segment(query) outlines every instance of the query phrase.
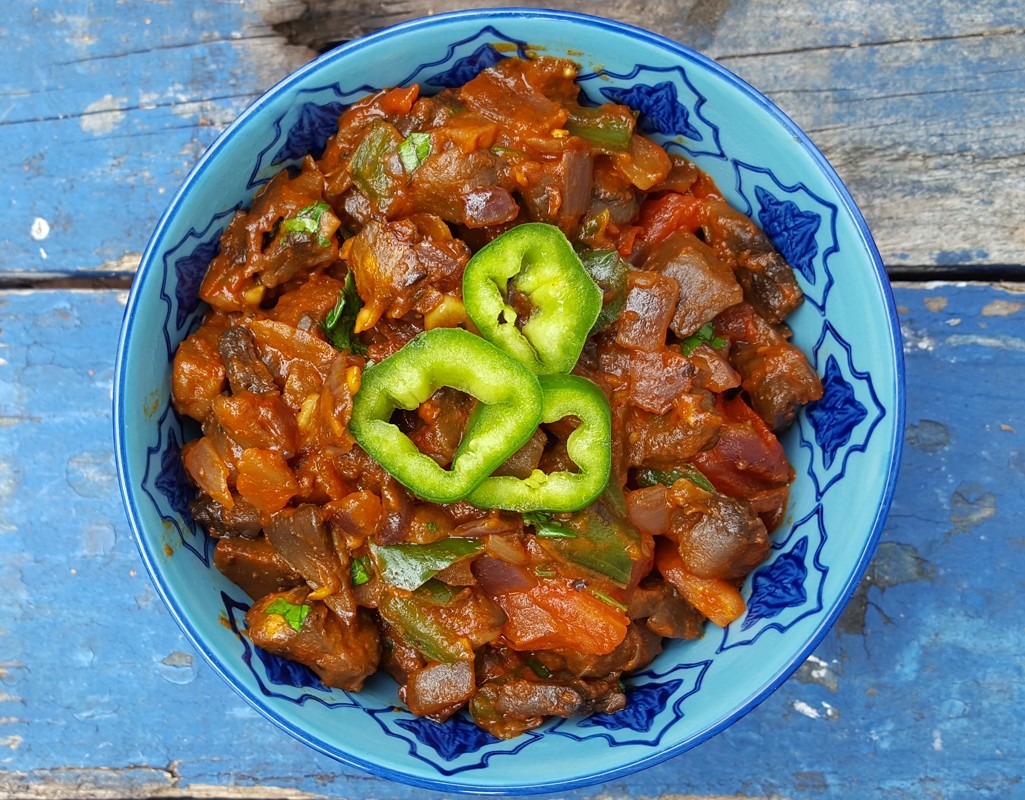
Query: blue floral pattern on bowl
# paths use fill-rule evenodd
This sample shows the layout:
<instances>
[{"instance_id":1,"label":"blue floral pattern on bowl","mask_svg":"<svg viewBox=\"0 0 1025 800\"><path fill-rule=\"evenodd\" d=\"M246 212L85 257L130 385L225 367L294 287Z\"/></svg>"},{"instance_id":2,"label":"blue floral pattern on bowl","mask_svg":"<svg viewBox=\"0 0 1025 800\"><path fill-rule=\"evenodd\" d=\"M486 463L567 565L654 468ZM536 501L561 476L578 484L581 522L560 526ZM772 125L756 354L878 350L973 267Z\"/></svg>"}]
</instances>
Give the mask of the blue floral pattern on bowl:
<instances>
[{"instance_id":1,"label":"blue floral pattern on bowl","mask_svg":"<svg viewBox=\"0 0 1025 800\"><path fill-rule=\"evenodd\" d=\"M116 369L115 430L121 488L143 559L183 630L232 685L273 721L323 752L353 766L428 788L495 793L554 791L611 779L684 750L727 726L770 692L797 654L807 656L838 613L873 549L892 490L903 416L899 335L881 266L860 216L836 175L788 119L733 75L674 43L617 23L562 12L494 10L441 15L386 31L327 54L274 89L226 132L206 155L157 227L129 300ZM769 559L750 576L744 589L748 612L723 632L711 626L700 641L673 641L649 668L628 678L629 707L616 714L550 722L520 738L502 742L481 731L463 714L441 725L403 711L391 680L377 675L360 694L328 689L310 672L257 650L242 633L248 601L211 566L212 543L189 518L180 449L189 434L169 404L169 370L174 351L204 312L196 296L203 271L231 214L282 167L320 149L345 107L380 86L420 83L425 93L460 84L503 57L537 51L580 61L579 85L590 102L626 102L643 112L638 125L669 148L690 156L716 181L732 204L753 216L794 266L809 301L792 319L796 340L824 377L826 396L804 412L784 442L798 475L786 523L775 534ZM177 554L163 557L170 532ZM149 394L161 397L154 414Z\"/></svg>"},{"instance_id":2,"label":"blue floral pattern on bowl","mask_svg":"<svg viewBox=\"0 0 1025 800\"><path fill-rule=\"evenodd\" d=\"M784 185L769 169L734 161L737 190L743 201L736 206L757 221L770 237L775 245L802 278L807 301L820 310L824 309L833 281L829 263L830 257L839 250L836 230L837 206L821 198L802 183Z\"/></svg>"},{"instance_id":3,"label":"blue floral pattern on bowl","mask_svg":"<svg viewBox=\"0 0 1025 800\"><path fill-rule=\"evenodd\" d=\"M703 109L707 101L705 97L691 82L684 67L661 68L637 64L630 72L621 75L606 69L579 75L578 82L588 98L593 102L613 102L627 105L641 112L638 124L639 130L658 139L667 150L680 152L692 158L706 157L726 159L720 142L719 127L708 118Z\"/></svg>"}]
</instances>

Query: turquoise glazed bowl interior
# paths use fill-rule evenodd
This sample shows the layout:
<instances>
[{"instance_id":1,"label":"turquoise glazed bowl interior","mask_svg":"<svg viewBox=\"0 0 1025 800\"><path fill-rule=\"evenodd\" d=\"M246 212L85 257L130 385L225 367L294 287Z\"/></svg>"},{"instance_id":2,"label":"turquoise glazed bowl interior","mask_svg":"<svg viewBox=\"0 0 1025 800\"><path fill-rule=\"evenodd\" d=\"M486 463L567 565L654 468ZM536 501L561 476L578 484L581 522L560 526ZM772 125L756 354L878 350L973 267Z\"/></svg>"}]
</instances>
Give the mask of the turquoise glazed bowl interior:
<instances>
[{"instance_id":1,"label":"turquoise glazed bowl interior","mask_svg":"<svg viewBox=\"0 0 1025 800\"><path fill-rule=\"evenodd\" d=\"M270 720L313 748L376 775L446 791L519 794L560 790L610 780L683 752L722 730L763 700L803 662L841 612L873 554L892 495L902 440L904 378L898 324L885 273L863 218L834 170L796 125L755 90L711 60L665 38L620 23L571 13L524 9L448 13L399 25L329 51L268 91L228 128L196 165L156 227L130 294L118 349L114 404L116 455L122 496L146 567L168 608L194 646L229 684ZM797 272L808 301L791 319L795 339L822 374L826 395L804 410L783 441L797 473L786 521L775 534L769 560L750 575L744 589L748 611L725 630L710 626L700 641L674 641L649 667L628 679L628 709L613 715L550 722L510 742L496 740L459 715L441 726L397 709L396 685L379 675L359 694L326 689L313 675L255 649L240 633L249 598L212 568L212 542L187 514L188 489L179 449L191 434L170 406L170 366L177 344L198 325L204 310L196 291L227 222L275 172L323 146L342 108L376 88L419 83L426 94L463 83L504 56L531 52L571 57L581 65L579 85L590 100L624 102L641 111L641 130L694 161L715 180L731 202L766 230Z\"/></svg>"}]
</instances>

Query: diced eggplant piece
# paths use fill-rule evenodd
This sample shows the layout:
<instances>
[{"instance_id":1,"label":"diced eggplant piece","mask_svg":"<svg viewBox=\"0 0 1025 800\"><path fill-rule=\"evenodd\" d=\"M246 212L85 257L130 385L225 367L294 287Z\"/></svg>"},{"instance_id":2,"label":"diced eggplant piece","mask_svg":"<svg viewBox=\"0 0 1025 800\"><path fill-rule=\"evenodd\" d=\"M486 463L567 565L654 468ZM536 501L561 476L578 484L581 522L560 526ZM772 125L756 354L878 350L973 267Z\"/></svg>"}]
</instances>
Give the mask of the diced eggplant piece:
<instances>
[{"instance_id":1,"label":"diced eggplant piece","mask_svg":"<svg viewBox=\"0 0 1025 800\"><path fill-rule=\"evenodd\" d=\"M591 656L569 651L562 652L567 670L579 678L597 678L644 668L662 651L661 636L641 625L632 622L628 628L626 637L612 653L602 656Z\"/></svg>"},{"instance_id":2,"label":"diced eggplant piece","mask_svg":"<svg viewBox=\"0 0 1025 800\"><path fill-rule=\"evenodd\" d=\"M791 425L800 407L822 397L823 389L821 380L803 352L789 341L789 330L784 326L774 326L758 314L755 308L746 303L726 311L716 319L716 330L732 341L730 361L742 377L742 386L750 398L752 408L773 431L782 431Z\"/></svg>"},{"instance_id":3,"label":"diced eggplant piece","mask_svg":"<svg viewBox=\"0 0 1025 800\"><path fill-rule=\"evenodd\" d=\"M677 311L680 294L680 286L675 278L646 270L633 270L628 274L626 301L617 321L616 342L622 346L633 350L654 351L661 350L665 345L669 327Z\"/></svg>"},{"instance_id":4,"label":"diced eggplant piece","mask_svg":"<svg viewBox=\"0 0 1025 800\"><path fill-rule=\"evenodd\" d=\"M681 395L690 392L694 387L695 368L688 358L675 351L664 349L659 352L647 352L639 351L632 354L630 365L630 401L632 405L656 414L664 414L676 405Z\"/></svg>"},{"instance_id":5,"label":"diced eggplant piece","mask_svg":"<svg viewBox=\"0 0 1025 800\"><path fill-rule=\"evenodd\" d=\"M302 576L286 563L265 538L251 539L227 537L218 540L214 553L214 563L218 570L241 588L254 600L271 593L285 592L304 583Z\"/></svg>"},{"instance_id":6,"label":"diced eggplant piece","mask_svg":"<svg viewBox=\"0 0 1025 800\"><path fill-rule=\"evenodd\" d=\"M683 598L673 586L661 580L654 582L646 583L634 589L628 598L628 615L635 620L644 620L645 627L656 635L670 638L695 639L701 637L705 617Z\"/></svg>"},{"instance_id":7,"label":"diced eggplant piece","mask_svg":"<svg viewBox=\"0 0 1025 800\"><path fill-rule=\"evenodd\" d=\"M513 677L482 685L471 703L471 712L478 725L499 738L510 738L538 726L549 716L568 717L607 713L621 710L627 705L617 677L596 680L536 681Z\"/></svg>"},{"instance_id":8,"label":"diced eggplant piece","mask_svg":"<svg viewBox=\"0 0 1025 800\"><path fill-rule=\"evenodd\" d=\"M320 508L309 503L294 509L286 509L272 516L265 528L265 533L270 543L288 565L303 577L311 587L322 597L334 594L350 583L342 580L340 561L335 551Z\"/></svg>"},{"instance_id":9,"label":"diced eggplant piece","mask_svg":"<svg viewBox=\"0 0 1025 800\"><path fill-rule=\"evenodd\" d=\"M467 661L457 661L451 664L433 663L409 675L408 682L399 689L399 696L413 714L430 718L438 722L446 720L472 697L476 689L473 663Z\"/></svg>"},{"instance_id":10,"label":"diced eggplant piece","mask_svg":"<svg viewBox=\"0 0 1025 800\"><path fill-rule=\"evenodd\" d=\"M670 535L677 542L686 570L697 577L739 580L764 561L770 548L766 527L747 501L704 490L683 478L669 490L669 499L678 510L671 514Z\"/></svg>"},{"instance_id":11,"label":"diced eggplant piece","mask_svg":"<svg viewBox=\"0 0 1025 800\"><path fill-rule=\"evenodd\" d=\"M702 206L702 229L705 239L722 261L731 268L743 290L744 298L756 308L760 315L772 323L780 323L803 302L803 292L798 283L793 269L776 249L764 232L748 217L720 200L710 200Z\"/></svg>"},{"instance_id":12,"label":"diced eggplant piece","mask_svg":"<svg viewBox=\"0 0 1025 800\"><path fill-rule=\"evenodd\" d=\"M246 614L247 634L255 645L273 654L309 666L326 685L350 691L358 691L366 678L376 672L380 656L380 645L377 628L362 612L347 623L334 614L324 603L308 600L309 591L305 586L282 593L269 594L254 604ZM306 608L302 615L288 617L274 609Z\"/></svg>"},{"instance_id":13,"label":"diced eggplant piece","mask_svg":"<svg viewBox=\"0 0 1025 800\"><path fill-rule=\"evenodd\" d=\"M630 466L660 468L670 468L685 461L700 451L714 444L721 424L721 417L715 407L710 394L703 392L681 394L673 407L665 414L657 414L637 408L631 408L627 413L625 424L627 435L627 458Z\"/></svg>"},{"instance_id":14,"label":"diced eggplant piece","mask_svg":"<svg viewBox=\"0 0 1025 800\"><path fill-rule=\"evenodd\" d=\"M218 341L218 350L225 367L231 390L235 393L246 391L257 393L277 392L278 387L266 365L261 361L255 345L255 340L251 330L243 326L230 327L222 333Z\"/></svg>"},{"instance_id":15,"label":"diced eggplant piece","mask_svg":"<svg viewBox=\"0 0 1025 800\"><path fill-rule=\"evenodd\" d=\"M722 311L743 300L743 291L729 266L721 262L714 251L688 231L682 230L673 234L657 246L644 262L644 269L657 272L675 280L679 288L679 299L671 325L673 332L682 339L692 334Z\"/></svg>"},{"instance_id":16,"label":"diced eggplant piece","mask_svg":"<svg viewBox=\"0 0 1025 800\"><path fill-rule=\"evenodd\" d=\"M258 537L262 529L262 516L259 510L239 496L235 496L233 506L228 509L208 495L202 493L189 503L190 514L194 520L204 526L212 537L242 537L252 539Z\"/></svg>"}]
</instances>

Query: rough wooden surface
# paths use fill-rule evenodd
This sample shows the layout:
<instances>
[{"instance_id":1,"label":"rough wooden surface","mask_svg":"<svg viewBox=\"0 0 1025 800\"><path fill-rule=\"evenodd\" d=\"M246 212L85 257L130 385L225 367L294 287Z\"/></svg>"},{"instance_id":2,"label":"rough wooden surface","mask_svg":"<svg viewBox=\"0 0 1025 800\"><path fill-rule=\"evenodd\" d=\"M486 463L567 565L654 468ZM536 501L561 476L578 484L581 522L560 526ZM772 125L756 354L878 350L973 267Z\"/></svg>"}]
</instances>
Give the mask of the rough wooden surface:
<instances>
[{"instance_id":1,"label":"rough wooden surface","mask_svg":"<svg viewBox=\"0 0 1025 800\"><path fill-rule=\"evenodd\" d=\"M1025 26L1020 0L960 3L949 0L849 0L826 4L804 0L697 0L582 3L577 0L553 5L596 13L646 27L706 52L771 97L811 135L846 181L866 215L888 266L900 275L936 268L986 278L1021 265L1025 240L1025 187L1019 178L1025 169ZM123 4L111 1L8 4L0 74L0 173L20 191L6 199L0 271L12 275L130 273L164 204L200 153L244 106L277 80L331 44L409 17L487 3L343 0Z\"/></svg>"},{"instance_id":2,"label":"rough wooden surface","mask_svg":"<svg viewBox=\"0 0 1025 800\"><path fill-rule=\"evenodd\" d=\"M1025 366L1025 284L1009 282L1025 273L1025 39L1021 1L740 0L625 1L557 4L638 24L703 50L768 94L809 132L854 191L893 274L1003 279L1008 283L902 283L895 288L906 341L909 392L905 457L890 519L868 576L839 623L795 676L751 714L704 746L623 781L559 796L607 800L761 798L1024 798L1025 728L1019 711L1025 696L1025 629L1018 609L1025 571L1024 412L1018 389ZM112 0L4 4L0 43L0 364L0 798L406 798L443 797L348 771L297 744L247 707L210 671L180 635L143 573L116 493L109 416L113 356L124 291L153 224L171 193L218 131L264 89L331 43L416 15L448 10L448 3L318 0L124 3Z\"/></svg>"}]
</instances>

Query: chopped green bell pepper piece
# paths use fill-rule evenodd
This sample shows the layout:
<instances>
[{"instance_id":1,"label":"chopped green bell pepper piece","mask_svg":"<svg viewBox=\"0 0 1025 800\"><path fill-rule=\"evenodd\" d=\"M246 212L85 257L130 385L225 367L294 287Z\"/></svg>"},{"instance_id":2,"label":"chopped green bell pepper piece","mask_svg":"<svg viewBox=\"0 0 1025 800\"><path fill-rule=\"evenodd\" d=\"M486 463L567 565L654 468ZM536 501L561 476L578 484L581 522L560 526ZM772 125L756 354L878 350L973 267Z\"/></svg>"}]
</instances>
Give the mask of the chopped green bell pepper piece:
<instances>
[{"instance_id":1,"label":"chopped green bell pepper piece","mask_svg":"<svg viewBox=\"0 0 1025 800\"><path fill-rule=\"evenodd\" d=\"M398 631L404 640L414 647L430 660L448 664L458 661L472 659L473 653L468 641L462 637L458 637L424 611L421 600L415 596L401 596L397 594L387 593L381 601L378 608L381 617Z\"/></svg>"},{"instance_id":2,"label":"chopped green bell pepper piece","mask_svg":"<svg viewBox=\"0 0 1025 800\"><path fill-rule=\"evenodd\" d=\"M625 152L629 150L632 136L636 123L635 117L624 109L606 106L592 107L581 106L571 110L565 128L572 134L586 139L600 151L606 153Z\"/></svg>"},{"instance_id":3,"label":"chopped green bell pepper piece","mask_svg":"<svg viewBox=\"0 0 1025 800\"><path fill-rule=\"evenodd\" d=\"M435 503L448 504L464 498L531 437L541 416L542 394L536 375L482 338L458 328L438 328L420 334L394 354L364 370L359 391L355 394L349 428L357 443L386 470L418 497ZM414 410L444 385L471 395L480 401L453 459L450 469L445 469L418 448L390 419L396 409Z\"/></svg>"},{"instance_id":4,"label":"chopped green bell pepper piece","mask_svg":"<svg viewBox=\"0 0 1025 800\"><path fill-rule=\"evenodd\" d=\"M395 176L391 175L386 167L388 158L396 154L403 138L392 125L381 120L374 120L351 157L352 180L364 195L376 203L393 194L400 185Z\"/></svg>"},{"instance_id":5,"label":"chopped green bell pepper piece","mask_svg":"<svg viewBox=\"0 0 1025 800\"><path fill-rule=\"evenodd\" d=\"M478 554L484 546L480 540L467 538L452 537L428 544L402 544L383 546L371 545L371 550L379 567L379 574L384 581L399 588L412 591L427 583L436 573L468 557Z\"/></svg>"},{"instance_id":6,"label":"chopped green bell pepper piece","mask_svg":"<svg viewBox=\"0 0 1025 800\"><path fill-rule=\"evenodd\" d=\"M603 305L591 331L601 331L617 318L625 305L627 294L627 283L630 266L615 250L584 250L580 254L581 261L585 269L604 294Z\"/></svg>"},{"instance_id":7,"label":"chopped green bell pepper piece","mask_svg":"<svg viewBox=\"0 0 1025 800\"><path fill-rule=\"evenodd\" d=\"M539 379L543 394L541 423L552 423L567 417L576 417L581 423L566 440L567 453L580 472L559 471L547 474L537 469L526 480L510 476L491 476L466 498L473 504L485 508L497 508L522 512L540 511L559 512L575 511L585 507L603 492L608 482L611 471L611 419L609 403L603 392L589 380L575 375L543 375Z\"/></svg>"},{"instance_id":8,"label":"chopped green bell pepper piece","mask_svg":"<svg viewBox=\"0 0 1025 800\"><path fill-rule=\"evenodd\" d=\"M642 558L640 533L626 519L625 510L619 510L610 490L588 507L567 518L552 520L536 519L533 524L544 548L552 555L568 560L611 578L617 585L628 586L636 562ZM574 536L544 537L541 532L550 529L573 532Z\"/></svg>"},{"instance_id":9,"label":"chopped green bell pepper piece","mask_svg":"<svg viewBox=\"0 0 1025 800\"><path fill-rule=\"evenodd\" d=\"M512 228L483 247L469 260L463 276L463 301L467 312L483 336L538 374L569 373L575 365L602 306L602 292L588 274L567 238L556 226L540 223L527 223ZM511 303L514 294L522 294L533 305L526 320L517 320L518 313Z\"/></svg>"}]
</instances>

